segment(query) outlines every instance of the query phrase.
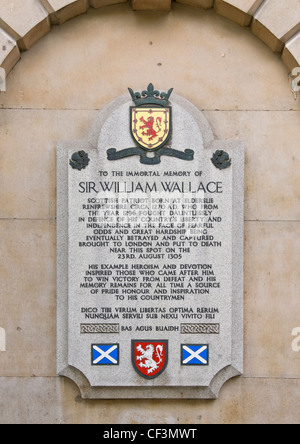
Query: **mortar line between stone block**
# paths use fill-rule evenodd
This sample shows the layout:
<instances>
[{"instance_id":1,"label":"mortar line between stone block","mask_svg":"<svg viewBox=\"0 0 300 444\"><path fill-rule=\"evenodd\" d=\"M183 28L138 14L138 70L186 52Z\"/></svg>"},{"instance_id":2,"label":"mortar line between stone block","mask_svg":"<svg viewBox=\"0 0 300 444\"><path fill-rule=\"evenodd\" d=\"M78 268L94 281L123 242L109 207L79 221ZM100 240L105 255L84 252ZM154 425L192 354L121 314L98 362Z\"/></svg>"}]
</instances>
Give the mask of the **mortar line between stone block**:
<instances>
[{"instance_id":1,"label":"mortar line between stone block","mask_svg":"<svg viewBox=\"0 0 300 444\"><path fill-rule=\"evenodd\" d=\"M242 375L241 378L244 379L262 379L279 380L300 380L300 376L298 377L281 377L277 376L279 377L269 376L262 376Z\"/></svg>"},{"instance_id":2,"label":"mortar line between stone block","mask_svg":"<svg viewBox=\"0 0 300 444\"><path fill-rule=\"evenodd\" d=\"M54 108L48 107L50 108L44 107L1 107L0 110L27 111L93 111L98 112L102 110L104 106L99 108ZM300 109L203 109L203 108L199 111L206 112L296 112L300 113Z\"/></svg>"},{"instance_id":3,"label":"mortar line between stone block","mask_svg":"<svg viewBox=\"0 0 300 444\"><path fill-rule=\"evenodd\" d=\"M269 219L271 220L259 219L255 219L253 220L249 219L245 219L245 223L247 222L256 223L254 222L262 223L260 222L267 223L299 223L300 221L300 220L291 220L287 219L283 220L275 220Z\"/></svg>"},{"instance_id":4,"label":"mortar line between stone block","mask_svg":"<svg viewBox=\"0 0 300 444\"><path fill-rule=\"evenodd\" d=\"M54 221L57 219L55 218L4 218L0 217L0 221Z\"/></svg>"},{"instance_id":5,"label":"mortar line between stone block","mask_svg":"<svg viewBox=\"0 0 300 444\"><path fill-rule=\"evenodd\" d=\"M279 380L283 379L292 380L300 380L300 374L298 378L298 376L286 376L288 377L283 376L279 376L255 375L250 375L244 374L240 376L239 377L239 378L244 379L270 379ZM27 375L2 375L1 374L0 379L7 378L57 378L61 378L61 376L52 374L53 375L41 375L29 374Z\"/></svg>"}]
</instances>

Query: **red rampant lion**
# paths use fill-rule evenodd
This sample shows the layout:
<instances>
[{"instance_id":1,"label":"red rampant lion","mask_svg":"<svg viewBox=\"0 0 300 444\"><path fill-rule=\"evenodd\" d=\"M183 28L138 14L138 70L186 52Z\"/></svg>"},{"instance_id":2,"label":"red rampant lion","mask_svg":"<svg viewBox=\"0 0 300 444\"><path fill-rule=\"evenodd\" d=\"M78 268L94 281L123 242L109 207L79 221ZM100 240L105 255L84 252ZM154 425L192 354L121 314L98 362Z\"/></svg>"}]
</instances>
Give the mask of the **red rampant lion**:
<instances>
[{"instance_id":1,"label":"red rampant lion","mask_svg":"<svg viewBox=\"0 0 300 444\"><path fill-rule=\"evenodd\" d=\"M147 132L143 131L142 134L147 136L149 137L149 141L151 141L158 136L158 133L161 129L161 124L162 120L160 117L156 118L156 122L155 122L153 117L152 116L148 118L146 122L143 117L139 119L141 120L140 121L145 124L142 126L140 126L140 129L147 129ZM155 131L154 129L154 125L155 123L158 130L159 131Z\"/></svg>"}]
</instances>

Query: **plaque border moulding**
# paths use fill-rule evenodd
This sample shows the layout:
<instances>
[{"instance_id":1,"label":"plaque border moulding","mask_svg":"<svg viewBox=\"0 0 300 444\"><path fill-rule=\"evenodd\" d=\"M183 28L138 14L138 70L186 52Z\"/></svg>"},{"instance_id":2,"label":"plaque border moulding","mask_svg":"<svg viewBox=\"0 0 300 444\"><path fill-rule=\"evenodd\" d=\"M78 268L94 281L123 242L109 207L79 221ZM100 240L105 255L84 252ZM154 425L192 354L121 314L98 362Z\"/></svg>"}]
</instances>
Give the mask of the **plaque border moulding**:
<instances>
[{"instance_id":1,"label":"plaque border moulding","mask_svg":"<svg viewBox=\"0 0 300 444\"><path fill-rule=\"evenodd\" d=\"M173 94L171 102L181 107L192 116L202 133L204 148L210 150L212 154L212 162L216 168L223 169L229 167L233 169L233 196L232 259L233 281L232 308L232 331L231 364L220 370L214 377L208 387L175 387L150 386L136 387L93 387L81 371L69 365L68 360L68 220L66 212L68 205L68 169L70 165L80 170L88 164L89 160L85 155L87 150L98 150L98 141L100 132L108 117L120 107L128 103L128 110L132 104L127 94L109 104L101 111L96 119L86 140L74 142L59 142L57 148L57 371L58 375L68 377L78 385L83 399L178 399L217 399L223 385L230 379L243 374L243 275L244 253L244 145L239 141L227 141L215 140L210 126L203 114L192 104L181 96ZM70 160L74 165L70 164L69 150L79 154ZM233 154L228 158L227 149ZM102 154L106 155L106 148Z\"/></svg>"}]
</instances>

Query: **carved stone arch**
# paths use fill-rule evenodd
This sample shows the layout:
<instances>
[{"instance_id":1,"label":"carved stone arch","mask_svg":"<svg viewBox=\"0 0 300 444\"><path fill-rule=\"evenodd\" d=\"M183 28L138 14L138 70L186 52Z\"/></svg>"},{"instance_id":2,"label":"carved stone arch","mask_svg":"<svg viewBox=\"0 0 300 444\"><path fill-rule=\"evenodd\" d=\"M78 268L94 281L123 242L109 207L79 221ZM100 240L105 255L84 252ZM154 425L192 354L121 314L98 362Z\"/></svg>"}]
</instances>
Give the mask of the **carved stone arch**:
<instances>
[{"instance_id":1,"label":"carved stone arch","mask_svg":"<svg viewBox=\"0 0 300 444\"><path fill-rule=\"evenodd\" d=\"M295 67L300 65L300 15L299 2L295 0L285 2L279 0L138 0L131 0L133 10L148 10L169 11L175 2L205 9L214 8L216 12L242 26L251 26L252 32L265 43L275 52L281 53L283 61L290 71ZM60 25L77 16L86 13L89 7L97 8L120 3L126 3L130 0L27 0L15 0L12 8L10 2L2 2L0 9L0 53L0 65L8 74L19 60L21 51L29 50L32 45L48 33L53 25Z\"/></svg>"}]
</instances>

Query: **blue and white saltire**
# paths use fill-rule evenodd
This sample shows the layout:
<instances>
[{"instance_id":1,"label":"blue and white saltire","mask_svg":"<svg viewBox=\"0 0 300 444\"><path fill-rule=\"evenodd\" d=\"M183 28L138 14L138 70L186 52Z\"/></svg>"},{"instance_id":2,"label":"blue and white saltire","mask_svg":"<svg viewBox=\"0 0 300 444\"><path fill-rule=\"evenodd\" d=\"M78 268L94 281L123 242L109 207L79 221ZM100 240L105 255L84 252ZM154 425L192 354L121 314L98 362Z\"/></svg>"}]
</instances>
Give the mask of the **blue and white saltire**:
<instances>
[{"instance_id":1,"label":"blue and white saltire","mask_svg":"<svg viewBox=\"0 0 300 444\"><path fill-rule=\"evenodd\" d=\"M118 365L119 363L119 345L117 344L107 344L103 345L99 344L95 344L93 345L92 346L92 364L95 365Z\"/></svg>"},{"instance_id":2,"label":"blue and white saltire","mask_svg":"<svg viewBox=\"0 0 300 444\"><path fill-rule=\"evenodd\" d=\"M208 365L208 345L182 345L182 365Z\"/></svg>"}]
</instances>

